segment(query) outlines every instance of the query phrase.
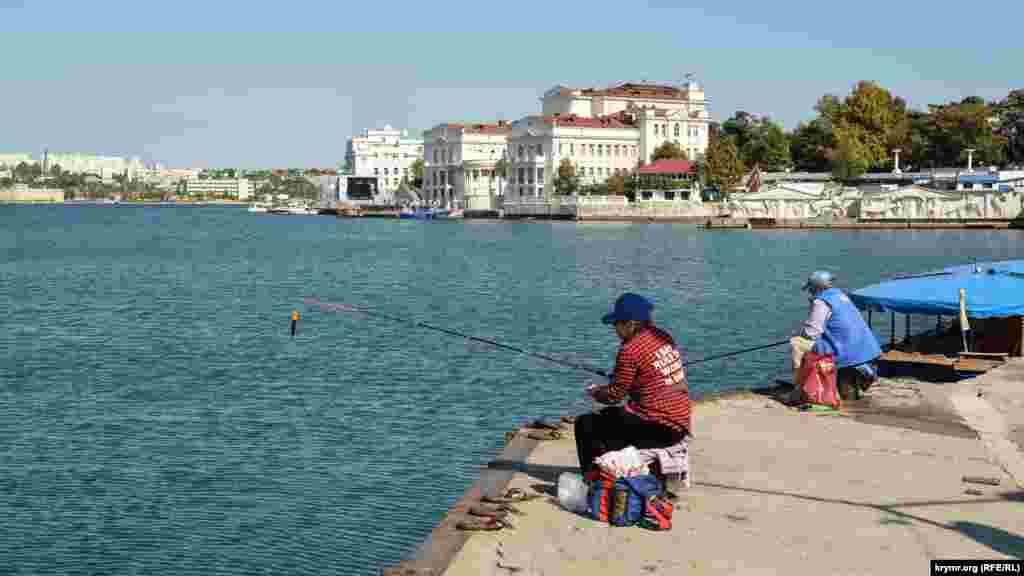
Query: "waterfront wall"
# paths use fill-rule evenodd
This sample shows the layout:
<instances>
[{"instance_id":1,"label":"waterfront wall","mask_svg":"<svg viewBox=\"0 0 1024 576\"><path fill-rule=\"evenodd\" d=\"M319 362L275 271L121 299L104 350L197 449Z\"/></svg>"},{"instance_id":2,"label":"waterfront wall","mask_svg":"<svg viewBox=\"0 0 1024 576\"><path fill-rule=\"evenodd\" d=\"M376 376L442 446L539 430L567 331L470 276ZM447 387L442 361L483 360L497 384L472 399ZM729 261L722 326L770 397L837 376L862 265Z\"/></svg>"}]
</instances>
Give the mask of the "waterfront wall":
<instances>
[{"instance_id":1,"label":"waterfront wall","mask_svg":"<svg viewBox=\"0 0 1024 576\"><path fill-rule=\"evenodd\" d=\"M31 202L58 203L64 201L64 191L61 189L34 189L22 185L0 190L0 202Z\"/></svg>"},{"instance_id":2,"label":"waterfront wall","mask_svg":"<svg viewBox=\"0 0 1024 576\"><path fill-rule=\"evenodd\" d=\"M702 222L714 214L714 209L700 202L687 200L640 200L631 202L624 196L599 196L577 197L568 196L504 203L504 217L510 219L533 218L584 220L626 220L649 221L654 220L696 222Z\"/></svg>"}]
</instances>

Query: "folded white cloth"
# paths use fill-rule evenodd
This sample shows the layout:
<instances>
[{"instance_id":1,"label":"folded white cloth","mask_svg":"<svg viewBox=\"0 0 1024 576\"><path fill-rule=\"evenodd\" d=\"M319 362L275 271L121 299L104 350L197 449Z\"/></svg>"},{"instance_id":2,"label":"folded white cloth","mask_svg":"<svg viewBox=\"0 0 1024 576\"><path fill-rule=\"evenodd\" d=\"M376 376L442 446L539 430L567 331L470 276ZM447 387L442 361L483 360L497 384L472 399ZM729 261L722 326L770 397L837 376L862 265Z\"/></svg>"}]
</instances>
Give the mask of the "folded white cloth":
<instances>
[{"instance_id":1,"label":"folded white cloth","mask_svg":"<svg viewBox=\"0 0 1024 576\"><path fill-rule=\"evenodd\" d=\"M690 487L690 470L688 452L688 436L675 445L665 448L646 449L638 450L638 454L644 464L649 465L654 461L658 462L662 473L666 476L675 476L685 481L685 486Z\"/></svg>"},{"instance_id":2,"label":"folded white cloth","mask_svg":"<svg viewBox=\"0 0 1024 576\"><path fill-rule=\"evenodd\" d=\"M621 450L617 451L608 452L595 459L595 464L607 473L615 477L629 477L643 475L649 473L649 468L647 463L642 459L638 450L634 446L629 446Z\"/></svg>"}]
</instances>

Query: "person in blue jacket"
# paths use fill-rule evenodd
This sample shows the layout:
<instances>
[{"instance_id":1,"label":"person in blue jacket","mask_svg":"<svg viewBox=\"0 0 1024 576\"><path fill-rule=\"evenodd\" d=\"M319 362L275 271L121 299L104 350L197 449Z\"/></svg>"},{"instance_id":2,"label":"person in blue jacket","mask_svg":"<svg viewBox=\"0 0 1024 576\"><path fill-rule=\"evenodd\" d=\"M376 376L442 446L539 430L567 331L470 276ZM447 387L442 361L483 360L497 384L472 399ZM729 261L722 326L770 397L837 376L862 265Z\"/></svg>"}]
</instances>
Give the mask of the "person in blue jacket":
<instances>
[{"instance_id":1,"label":"person in blue jacket","mask_svg":"<svg viewBox=\"0 0 1024 576\"><path fill-rule=\"evenodd\" d=\"M820 354L833 354L837 369L854 368L862 375L865 389L879 379L871 363L882 354L877 339L847 295L834 286L834 276L828 271L815 271L808 279L803 288L811 294L810 316L803 322L801 333L791 339L794 387L798 386L797 376L805 354L810 351ZM799 401L801 390L796 388L789 400Z\"/></svg>"}]
</instances>

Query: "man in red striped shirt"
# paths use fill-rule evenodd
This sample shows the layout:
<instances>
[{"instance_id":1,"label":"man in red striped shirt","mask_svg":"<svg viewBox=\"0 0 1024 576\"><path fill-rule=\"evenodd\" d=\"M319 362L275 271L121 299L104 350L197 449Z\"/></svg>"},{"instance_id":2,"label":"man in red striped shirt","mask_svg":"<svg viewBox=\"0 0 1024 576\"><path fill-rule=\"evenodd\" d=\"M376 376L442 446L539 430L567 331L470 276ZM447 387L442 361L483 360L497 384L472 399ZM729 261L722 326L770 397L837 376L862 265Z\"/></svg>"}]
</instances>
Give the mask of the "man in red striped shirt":
<instances>
[{"instance_id":1,"label":"man in red striped shirt","mask_svg":"<svg viewBox=\"0 0 1024 576\"><path fill-rule=\"evenodd\" d=\"M589 387L588 391L597 402L611 405L598 412L578 417L575 424L575 434L579 461L585 477L593 477L594 459L605 453L633 446L640 449L669 447L681 441L690 433L690 405L686 375L681 353L668 333L654 326L651 316L652 303L637 294L625 293L616 300L613 311L602 319L605 324L612 324L622 343L617 354L614 374L609 385ZM614 405L625 399L625 406Z\"/></svg>"}]
</instances>

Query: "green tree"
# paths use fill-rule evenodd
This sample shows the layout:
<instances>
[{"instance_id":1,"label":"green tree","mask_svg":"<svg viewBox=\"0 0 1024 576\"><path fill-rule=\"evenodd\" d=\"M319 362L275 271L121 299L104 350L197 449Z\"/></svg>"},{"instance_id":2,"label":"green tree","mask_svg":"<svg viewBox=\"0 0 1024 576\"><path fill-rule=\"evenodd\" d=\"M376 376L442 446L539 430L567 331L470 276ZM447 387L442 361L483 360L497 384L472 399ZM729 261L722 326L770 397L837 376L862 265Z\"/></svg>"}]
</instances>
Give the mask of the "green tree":
<instances>
[{"instance_id":1,"label":"green tree","mask_svg":"<svg viewBox=\"0 0 1024 576\"><path fill-rule=\"evenodd\" d=\"M651 164L661 160L687 160L688 158L685 150L677 143L670 141L666 141L657 147L653 152L651 156Z\"/></svg>"},{"instance_id":2,"label":"green tree","mask_svg":"<svg viewBox=\"0 0 1024 576\"><path fill-rule=\"evenodd\" d=\"M864 141L863 129L859 127L846 127L836 129L835 137L837 144L830 152L830 161L833 177L846 182L861 175L868 170L870 163L868 158L870 151Z\"/></svg>"},{"instance_id":3,"label":"green tree","mask_svg":"<svg viewBox=\"0 0 1024 576\"><path fill-rule=\"evenodd\" d=\"M994 114L993 108L979 97L967 97L960 102L937 106L930 106L927 131L929 154L939 162L948 165L961 165L967 161L967 149L975 149L973 156L978 165L987 164L997 165L1006 162L1008 141L1006 137L994 132L990 119Z\"/></svg>"},{"instance_id":4,"label":"green tree","mask_svg":"<svg viewBox=\"0 0 1024 576\"><path fill-rule=\"evenodd\" d=\"M731 138L738 150L742 150L751 136L752 131L762 121L759 117L745 111L737 111L733 116L721 124L721 136Z\"/></svg>"},{"instance_id":5,"label":"green tree","mask_svg":"<svg viewBox=\"0 0 1024 576\"><path fill-rule=\"evenodd\" d=\"M764 119L751 127L746 136L746 141L739 151L739 157L747 165L759 165L767 170L774 171L784 170L792 165L789 141L782 127L768 119Z\"/></svg>"},{"instance_id":6,"label":"green tree","mask_svg":"<svg viewBox=\"0 0 1024 576\"><path fill-rule=\"evenodd\" d=\"M607 179L606 184L608 194L619 196L625 195L627 191L627 177L621 174L613 174Z\"/></svg>"},{"instance_id":7,"label":"green tree","mask_svg":"<svg viewBox=\"0 0 1024 576\"><path fill-rule=\"evenodd\" d=\"M846 137L856 136L859 140L859 154L867 163L869 168L892 168L892 149L910 147L910 125L905 100L894 96L875 82L863 81L857 84L852 92L842 104L838 119L835 123L835 129L856 127L860 129L847 131Z\"/></svg>"},{"instance_id":8,"label":"green tree","mask_svg":"<svg viewBox=\"0 0 1024 576\"><path fill-rule=\"evenodd\" d=\"M1024 163L1024 89L1019 89L1010 92L1007 97L996 106L999 123L997 130L1000 135L1006 139L1007 145L1007 159L1012 162L1019 163Z\"/></svg>"},{"instance_id":9,"label":"green tree","mask_svg":"<svg viewBox=\"0 0 1024 576\"><path fill-rule=\"evenodd\" d=\"M704 173L701 177L711 186L717 187L723 196L727 196L740 181L745 171L745 167L738 156L738 149L731 137L723 137L717 142L710 145L705 153L703 165Z\"/></svg>"},{"instance_id":10,"label":"green tree","mask_svg":"<svg viewBox=\"0 0 1024 576\"><path fill-rule=\"evenodd\" d=\"M569 195L576 194L579 189L579 180L577 176L575 167L568 158L563 158L560 163L553 184L556 192L561 195Z\"/></svg>"},{"instance_id":11,"label":"green tree","mask_svg":"<svg viewBox=\"0 0 1024 576\"><path fill-rule=\"evenodd\" d=\"M799 171L818 172L826 171L830 168L828 154L832 144L832 132L827 122L819 117L812 121L804 123L800 123L789 137L791 158L793 164Z\"/></svg>"},{"instance_id":12,"label":"green tree","mask_svg":"<svg viewBox=\"0 0 1024 576\"><path fill-rule=\"evenodd\" d=\"M410 167L406 174L412 173L412 186L417 189L421 189L424 175L424 162L422 158L417 158Z\"/></svg>"}]
</instances>

